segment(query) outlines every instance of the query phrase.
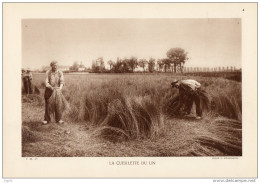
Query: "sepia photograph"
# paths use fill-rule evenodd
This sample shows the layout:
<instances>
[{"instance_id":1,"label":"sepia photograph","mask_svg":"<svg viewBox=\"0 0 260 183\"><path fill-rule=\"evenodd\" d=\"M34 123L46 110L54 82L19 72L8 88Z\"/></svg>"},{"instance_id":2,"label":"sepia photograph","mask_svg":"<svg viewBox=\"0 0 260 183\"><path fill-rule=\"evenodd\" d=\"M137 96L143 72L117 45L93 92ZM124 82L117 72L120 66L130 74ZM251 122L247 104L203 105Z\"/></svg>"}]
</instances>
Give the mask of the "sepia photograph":
<instances>
[{"instance_id":1,"label":"sepia photograph","mask_svg":"<svg viewBox=\"0 0 260 183\"><path fill-rule=\"evenodd\" d=\"M155 156L242 156L242 90L241 77L242 73L241 62L241 19L232 19L79 19L26 19L22 20L22 131L22 157L91 157L102 156L115 157L136 156L140 157Z\"/></svg>"},{"instance_id":2,"label":"sepia photograph","mask_svg":"<svg viewBox=\"0 0 260 183\"><path fill-rule=\"evenodd\" d=\"M3 178L216 178L257 178L257 3L3 3Z\"/></svg>"}]
</instances>

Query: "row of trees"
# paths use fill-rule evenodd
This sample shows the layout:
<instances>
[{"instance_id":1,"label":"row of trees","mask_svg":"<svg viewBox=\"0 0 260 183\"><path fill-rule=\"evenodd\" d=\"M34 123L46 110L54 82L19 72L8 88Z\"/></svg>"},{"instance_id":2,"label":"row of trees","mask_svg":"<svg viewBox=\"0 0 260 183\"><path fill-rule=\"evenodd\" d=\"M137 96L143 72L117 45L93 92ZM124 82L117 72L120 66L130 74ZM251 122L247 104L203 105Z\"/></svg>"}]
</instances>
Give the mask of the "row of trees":
<instances>
[{"instance_id":1,"label":"row of trees","mask_svg":"<svg viewBox=\"0 0 260 183\"><path fill-rule=\"evenodd\" d=\"M167 58L159 59L157 61L153 58L148 59L150 60L143 59L139 59L139 60L135 57L120 59L122 58L117 58L117 60L115 61L110 60L106 63L109 65L109 72L122 73L134 72L134 71L138 66L142 68L144 72L145 71L146 67L149 72L153 72L155 69L156 64L159 71L163 71L164 70L165 72L170 68L172 72L176 72L177 70L181 72L183 71L183 67L185 63L185 61L189 59L187 56L188 53L183 49L181 48L171 48L171 49L167 51L166 56L167 54ZM92 62L92 72L104 72L105 70L105 66L104 61L102 57L100 57Z\"/></svg>"},{"instance_id":2,"label":"row of trees","mask_svg":"<svg viewBox=\"0 0 260 183\"><path fill-rule=\"evenodd\" d=\"M111 72L121 73L128 72L134 72L134 71L138 66L142 68L144 72L146 67L148 64L148 70L149 72L153 72L154 71L155 63L155 59L151 58L150 58L148 62L146 59L142 59L138 60L136 57L133 57L129 58L123 58L125 59L117 58L117 60L115 62L111 60L108 61L109 68Z\"/></svg>"},{"instance_id":3,"label":"row of trees","mask_svg":"<svg viewBox=\"0 0 260 183\"><path fill-rule=\"evenodd\" d=\"M149 60L143 59L137 59L136 57L126 58L122 59L118 57L116 61L109 60L107 63L109 67L109 71L105 67L105 63L102 57L100 57L95 60L93 60L91 68L86 68L82 63L82 61L79 65L79 63L75 61L72 66L68 67L63 66L59 66L61 70L70 72L87 71L97 73L107 72L120 73L129 73L134 72L137 67L141 67L144 72L147 70L148 72L152 72L156 70L161 72L162 71L167 72L170 68L171 72L181 72L183 71L183 67L185 63L189 58L187 56L188 53L183 49L181 48L172 48L167 51L166 56L168 57L164 58L155 60L154 58L150 58ZM43 66L41 71L45 71L49 69L49 66Z\"/></svg>"}]
</instances>

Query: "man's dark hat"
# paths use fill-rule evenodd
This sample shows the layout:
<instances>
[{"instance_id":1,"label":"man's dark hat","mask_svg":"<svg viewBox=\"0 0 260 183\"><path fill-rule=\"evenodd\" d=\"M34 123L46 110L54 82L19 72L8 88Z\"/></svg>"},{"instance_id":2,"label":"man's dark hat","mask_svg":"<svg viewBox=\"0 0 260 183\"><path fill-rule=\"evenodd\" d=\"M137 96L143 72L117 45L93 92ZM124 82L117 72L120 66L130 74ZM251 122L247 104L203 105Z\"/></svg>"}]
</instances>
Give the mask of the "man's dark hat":
<instances>
[{"instance_id":1,"label":"man's dark hat","mask_svg":"<svg viewBox=\"0 0 260 183\"><path fill-rule=\"evenodd\" d=\"M175 79L171 84L173 88L174 87L175 87L178 82L179 81Z\"/></svg>"}]
</instances>

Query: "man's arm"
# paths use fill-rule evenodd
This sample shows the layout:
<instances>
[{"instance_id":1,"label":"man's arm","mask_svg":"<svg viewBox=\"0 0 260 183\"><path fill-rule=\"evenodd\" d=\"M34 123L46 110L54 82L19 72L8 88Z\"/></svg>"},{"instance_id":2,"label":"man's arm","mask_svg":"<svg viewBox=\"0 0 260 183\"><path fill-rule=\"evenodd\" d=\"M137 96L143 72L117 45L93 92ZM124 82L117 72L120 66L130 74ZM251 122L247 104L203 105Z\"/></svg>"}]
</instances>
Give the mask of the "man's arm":
<instances>
[{"instance_id":1,"label":"man's arm","mask_svg":"<svg viewBox=\"0 0 260 183\"><path fill-rule=\"evenodd\" d=\"M61 91L65 83L64 82L64 78L63 73L64 72L60 71L60 89Z\"/></svg>"},{"instance_id":2,"label":"man's arm","mask_svg":"<svg viewBox=\"0 0 260 183\"><path fill-rule=\"evenodd\" d=\"M54 88L50 85L49 80L49 76L48 78L49 72L48 70L46 73L46 78L45 83L46 87L51 89L52 91L53 89Z\"/></svg>"},{"instance_id":3,"label":"man's arm","mask_svg":"<svg viewBox=\"0 0 260 183\"><path fill-rule=\"evenodd\" d=\"M63 86L63 84L60 84L60 90L62 90Z\"/></svg>"},{"instance_id":4,"label":"man's arm","mask_svg":"<svg viewBox=\"0 0 260 183\"><path fill-rule=\"evenodd\" d=\"M31 71L29 74L29 79L32 80L33 78Z\"/></svg>"},{"instance_id":5,"label":"man's arm","mask_svg":"<svg viewBox=\"0 0 260 183\"><path fill-rule=\"evenodd\" d=\"M197 89L201 87L201 84L199 82L195 82L195 88Z\"/></svg>"}]
</instances>

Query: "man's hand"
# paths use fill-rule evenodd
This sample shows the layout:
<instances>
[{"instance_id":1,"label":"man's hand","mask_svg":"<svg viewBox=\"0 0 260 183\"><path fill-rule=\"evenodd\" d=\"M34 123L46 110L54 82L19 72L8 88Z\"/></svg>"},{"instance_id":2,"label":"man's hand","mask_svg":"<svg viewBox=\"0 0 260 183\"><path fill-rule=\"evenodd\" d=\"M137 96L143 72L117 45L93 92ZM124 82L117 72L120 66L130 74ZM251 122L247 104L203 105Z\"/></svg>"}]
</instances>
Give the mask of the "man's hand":
<instances>
[{"instance_id":1,"label":"man's hand","mask_svg":"<svg viewBox=\"0 0 260 183\"><path fill-rule=\"evenodd\" d=\"M61 84L59 88L61 91L63 87L63 84Z\"/></svg>"}]
</instances>

